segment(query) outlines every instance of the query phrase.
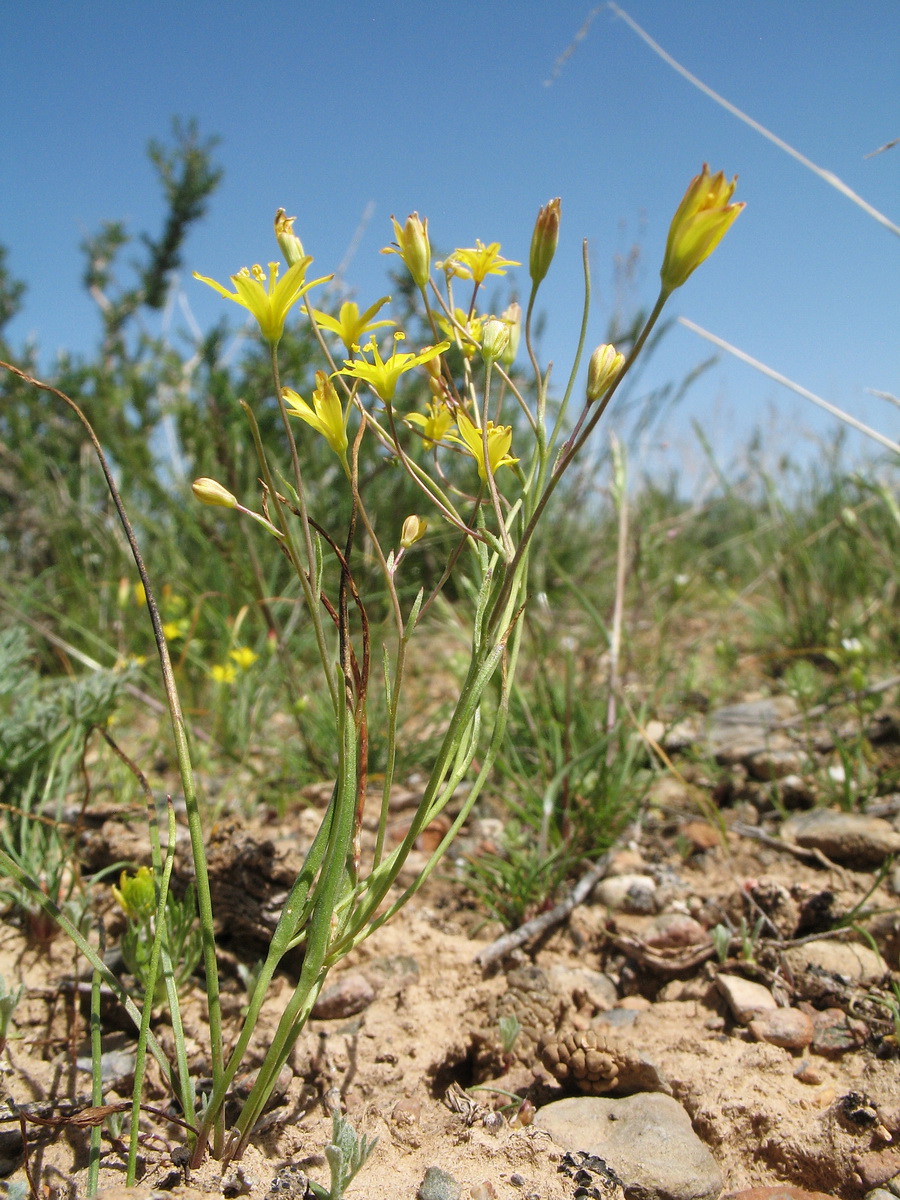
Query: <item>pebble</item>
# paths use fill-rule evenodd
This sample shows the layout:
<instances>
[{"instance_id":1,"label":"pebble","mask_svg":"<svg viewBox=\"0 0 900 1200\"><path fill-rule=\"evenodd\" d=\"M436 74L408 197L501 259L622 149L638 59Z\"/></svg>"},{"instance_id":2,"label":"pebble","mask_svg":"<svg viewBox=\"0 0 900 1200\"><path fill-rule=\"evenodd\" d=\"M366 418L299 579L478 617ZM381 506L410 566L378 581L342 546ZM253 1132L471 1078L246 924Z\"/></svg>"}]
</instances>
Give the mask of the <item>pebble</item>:
<instances>
[{"instance_id":1,"label":"pebble","mask_svg":"<svg viewBox=\"0 0 900 1200\"><path fill-rule=\"evenodd\" d=\"M837 1200L830 1194L826 1194L819 1191L812 1192L800 1187L779 1184L779 1185L755 1187L737 1192L729 1192L721 1200Z\"/></svg>"},{"instance_id":2,"label":"pebble","mask_svg":"<svg viewBox=\"0 0 900 1200\"><path fill-rule=\"evenodd\" d=\"M817 849L833 861L848 866L862 869L879 866L888 855L900 852L900 834L884 819L863 814L816 809L791 816L781 827L781 838L806 848Z\"/></svg>"},{"instance_id":3,"label":"pebble","mask_svg":"<svg viewBox=\"0 0 900 1200\"><path fill-rule=\"evenodd\" d=\"M811 1086L816 1086L822 1083L825 1077L820 1068L812 1063L807 1059L803 1059L794 1072L794 1076L798 1081Z\"/></svg>"},{"instance_id":4,"label":"pebble","mask_svg":"<svg viewBox=\"0 0 900 1200\"><path fill-rule=\"evenodd\" d=\"M369 980L359 973L347 973L320 995L312 1010L311 1015L314 1019L327 1020L343 1019L363 1011L375 998L375 990Z\"/></svg>"},{"instance_id":5,"label":"pebble","mask_svg":"<svg viewBox=\"0 0 900 1200\"><path fill-rule=\"evenodd\" d=\"M416 1194L417 1200L459 1200L462 1193L462 1185L448 1173L435 1166L431 1166L426 1169L423 1179L418 1188Z\"/></svg>"},{"instance_id":6,"label":"pebble","mask_svg":"<svg viewBox=\"0 0 900 1200\"><path fill-rule=\"evenodd\" d=\"M712 712L708 717L706 739L709 752L721 762L728 764L745 760L752 755L774 749L790 748L791 744L784 734L770 732L772 727L795 713L796 706L789 696L779 696L727 706Z\"/></svg>"},{"instance_id":7,"label":"pebble","mask_svg":"<svg viewBox=\"0 0 900 1200\"><path fill-rule=\"evenodd\" d=\"M769 781L794 776L799 776L802 771L804 763L801 755L795 748L776 750L768 749L757 752L747 759L746 763L750 776L761 781Z\"/></svg>"},{"instance_id":8,"label":"pebble","mask_svg":"<svg viewBox=\"0 0 900 1200\"><path fill-rule=\"evenodd\" d=\"M783 955L783 960L801 994L814 998L820 993L815 987L815 976L825 973L841 981L866 987L874 985L882 980L887 972L886 964L870 947L859 944L828 939L817 939L801 945L788 948Z\"/></svg>"},{"instance_id":9,"label":"pebble","mask_svg":"<svg viewBox=\"0 0 900 1200\"><path fill-rule=\"evenodd\" d=\"M850 1018L842 1009L829 1008L810 1013L814 1028L814 1034L811 1048L813 1052L824 1057L834 1058L856 1049L864 1043L867 1031L864 1023Z\"/></svg>"},{"instance_id":10,"label":"pebble","mask_svg":"<svg viewBox=\"0 0 900 1200\"><path fill-rule=\"evenodd\" d=\"M723 836L721 832L708 822L696 819L685 822L679 829L679 834L686 838L695 851L701 852L723 845Z\"/></svg>"},{"instance_id":11,"label":"pebble","mask_svg":"<svg viewBox=\"0 0 900 1200\"><path fill-rule=\"evenodd\" d=\"M650 876L639 874L625 874L606 878L599 882L594 891L594 899L612 910L636 914L646 914L655 913L657 908L655 880Z\"/></svg>"},{"instance_id":12,"label":"pebble","mask_svg":"<svg viewBox=\"0 0 900 1200\"><path fill-rule=\"evenodd\" d=\"M776 1002L770 992L762 985L738 976L719 974L716 980L717 986L728 1004L736 1020L745 1025L756 1016L760 1010L776 1009Z\"/></svg>"},{"instance_id":13,"label":"pebble","mask_svg":"<svg viewBox=\"0 0 900 1200\"><path fill-rule=\"evenodd\" d=\"M658 1093L640 1093L624 1098L576 1097L553 1102L539 1109L534 1123L547 1131L560 1147L573 1151L583 1151L601 1158L620 1178L627 1194L639 1195L645 1200L718 1200L723 1184L722 1174L712 1155L693 1130L690 1118L682 1106L671 1097Z\"/></svg>"},{"instance_id":14,"label":"pebble","mask_svg":"<svg viewBox=\"0 0 900 1200\"><path fill-rule=\"evenodd\" d=\"M709 933L698 921L687 915L674 912L668 912L662 914L653 920L644 934L644 940L646 945L655 949L677 949L704 944L710 941Z\"/></svg>"},{"instance_id":15,"label":"pebble","mask_svg":"<svg viewBox=\"0 0 900 1200\"><path fill-rule=\"evenodd\" d=\"M749 1031L756 1040L763 1041L791 1050L802 1049L810 1045L814 1035L814 1027L812 1019L803 1011L790 1007L780 1007L761 1011L749 1023Z\"/></svg>"}]
</instances>

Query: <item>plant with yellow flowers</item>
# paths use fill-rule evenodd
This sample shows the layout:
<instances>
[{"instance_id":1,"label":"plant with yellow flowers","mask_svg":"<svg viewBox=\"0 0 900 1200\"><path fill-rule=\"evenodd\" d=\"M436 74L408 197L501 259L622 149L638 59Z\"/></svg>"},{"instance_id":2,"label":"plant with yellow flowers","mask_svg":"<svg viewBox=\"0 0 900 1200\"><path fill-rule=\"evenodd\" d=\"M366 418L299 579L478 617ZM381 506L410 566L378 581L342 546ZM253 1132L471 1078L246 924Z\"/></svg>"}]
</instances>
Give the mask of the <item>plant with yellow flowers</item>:
<instances>
[{"instance_id":1,"label":"plant with yellow flowers","mask_svg":"<svg viewBox=\"0 0 900 1200\"><path fill-rule=\"evenodd\" d=\"M384 297L363 310L345 302L336 318L311 306L309 294L324 278L306 281L311 261L283 209L276 214L275 234L288 267L242 269L232 276L232 290L200 275L196 277L253 314L269 347L283 440L279 446L263 445L252 399L243 404L259 468L260 494L245 504L212 478L195 481L195 499L251 519L246 533L290 561L314 636L338 763L330 803L281 913L241 1025L225 1039L220 1005L212 904L206 868L204 832L166 639L137 546L132 541L153 618L175 734L192 845L208 1002L211 1088L200 1112L183 1055L170 1065L147 1028L147 1010L155 993L154 966L167 961L165 940L148 962L144 1011L124 998L184 1108L196 1164L210 1148L220 1158L240 1158L332 967L394 914L418 891L449 847L489 778L504 732L528 599L529 554L537 526L552 496L637 359L668 298L715 248L743 206L731 202L735 184L703 167L678 208L669 231L657 303L627 356L606 344L592 353L579 402L575 391L590 319L590 285L585 251L585 305L578 346L562 399L549 410L547 374L539 367L531 332L536 296L552 265L560 234L561 201L553 199L539 213L528 250L529 293L524 311L514 302L499 315L479 310L484 282L516 265L494 241L456 250L433 268L427 221L413 213L403 225L393 217L394 242L384 250L400 258L416 287L430 344L403 349L404 333L383 315ZM402 726L402 701L408 658L425 615L453 574L462 575L472 603L468 666L407 833L397 846L387 840L387 822ZM285 954L303 948L302 967L233 1128L225 1129L225 1103L255 1037L262 1005ZM337 461L349 501L350 523L335 529L330 512L310 511L307 442L322 437ZM323 356L310 393L281 378L277 347L292 311L311 324ZM377 521L363 480L380 478L370 467L387 459L406 475L419 496L417 511L400 513L390 529ZM444 811L465 779L469 790L436 849L411 882L400 878L419 834ZM452 539L437 585L411 594L397 582L415 577L417 553L436 529ZM361 542L377 564L389 610L388 633L376 640L360 581ZM370 693L376 686L386 698L381 737L388 748L374 806L368 768ZM168 837L166 859L157 851L154 867L155 911L163 915L175 836ZM522 336L534 378L531 390L521 388L511 370ZM220 667L222 687L251 665L237 648ZM423 400L411 411L397 399L401 380L417 379ZM177 988L168 987L173 1030L179 1031ZM82 947L103 977L113 978L82 936ZM136 1073L135 1123L141 1088L141 1069ZM376 830L371 840L363 838L364 823Z\"/></svg>"}]
</instances>

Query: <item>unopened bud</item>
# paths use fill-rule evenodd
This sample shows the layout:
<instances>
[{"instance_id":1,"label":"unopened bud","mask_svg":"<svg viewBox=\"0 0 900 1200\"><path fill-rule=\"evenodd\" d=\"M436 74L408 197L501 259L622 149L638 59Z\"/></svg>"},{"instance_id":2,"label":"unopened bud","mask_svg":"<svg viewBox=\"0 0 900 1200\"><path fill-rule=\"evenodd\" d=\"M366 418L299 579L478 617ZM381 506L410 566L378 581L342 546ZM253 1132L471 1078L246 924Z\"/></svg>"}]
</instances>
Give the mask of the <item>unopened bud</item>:
<instances>
[{"instance_id":1,"label":"unopened bud","mask_svg":"<svg viewBox=\"0 0 900 1200\"><path fill-rule=\"evenodd\" d=\"M501 357L508 346L510 338L510 328L505 320L492 317L484 321L482 327L481 349L482 357L486 363L492 363Z\"/></svg>"},{"instance_id":2,"label":"unopened bud","mask_svg":"<svg viewBox=\"0 0 900 1200\"><path fill-rule=\"evenodd\" d=\"M588 403L592 403L605 393L614 381L625 361L624 355L616 350L611 344L605 344L596 348L590 358L586 391L586 398Z\"/></svg>"},{"instance_id":3,"label":"unopened bud","mask_svg":"<svg viewBox=\"0 0 900 1200\"><path fill-rule=\"evenodd\" d=\"M420 219L416 211L407 218L405 226L401 227L398 221L392 216L392 221L397 241L396 247L385 247L382 253L399 253L419 289L426 286L430 277L431 252L427 229L428 222Z\"/></svg>"},{"instance_id":4,"label":"unopened bud","mask_svg":"<svg viewBox=\"0 0 900 1200\"><path fill-rule=\"evenodd\" d=\"M556 251L558 242L561 198L554 198L540 209L535 225L530 250L529 270L533 285L537 287L546 276Z\"/></svg>"},{"instance_id":5,"label":"unopened bud","mask_svg":"<svg viewBox=\"0 0 900 1200\"><path fill-rule=\"evenodd\" d=\"M424 536L427 529L427 522L416 515L410 515L405 520L402 527L400 542L402 549L407 550Z\"/></svg>"},{"instance_id":6,"label":"unopened bud","mask_svg":"<svg viewBox=\"0 0 900 1200\"><path fill-rule=\"evenodd\" d=\"M506 348L501 356L501 361L504 367L510 368L515 360L521 333L522 311L518 302L514 302L502 313L502 318L509 326L509 340Z\"/></svg>"},{"instance_id":7,"label":"unopened bud","mask_svg":"<svg viewBox=\"0 0 900 1200\"><path fill-rule=\"evenodd\" d=\"M203 504L211 506L218 506L235 509L238 505L237 498L222 485L210 478L201 478L194 481L192 485L192 491L196 499Z\"/></svg>"},{"instance_id":8,"label":"unopened bud","mask_svg":"<svg viewBox=\"0 0 900 1200\"><path fill-rule=\"evenodd\" d=\"M296 218L286 216L285 209L279 208L276 213L274 224L276 238L282 253L289 267L294 265L305 257L303 245L299 238L293 231L293 224Z\"/></svg>"}]
</instances>

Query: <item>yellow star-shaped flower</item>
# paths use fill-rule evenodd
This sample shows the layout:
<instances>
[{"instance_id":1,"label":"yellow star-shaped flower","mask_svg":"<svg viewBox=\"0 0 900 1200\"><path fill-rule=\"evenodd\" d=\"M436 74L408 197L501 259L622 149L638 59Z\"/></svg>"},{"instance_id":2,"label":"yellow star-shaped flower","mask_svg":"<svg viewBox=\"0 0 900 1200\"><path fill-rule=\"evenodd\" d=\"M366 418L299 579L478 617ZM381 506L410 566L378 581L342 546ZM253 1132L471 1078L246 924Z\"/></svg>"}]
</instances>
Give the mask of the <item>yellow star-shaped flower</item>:
<instances>
[{"instance_id":1,"label":"yellow star-shaped flower","mask_svg":"<svg viewBox=\"0 0 900 1200\"><path fill-rule=\"evenodd\" d=\"M284 323L289 309L311 288L326 281L330 276L320 278L309 283L305 282L305 271L313 259L307 255L288 268L282 279L278 279L279 263L269 263L269 278L257 263L252 269L242 268L231 280L236 290L232 293L216 281L194 272L194 277L210 286L224 297L248 309L257 320L264 338L272 345L276 345L283 335Z\"/></svg>"},{"instance_id":2,"label":"yellow star-shaped flower","mask_svg":"<svg viewBox=\"0 0 900 1200\"><path fill-rule=\"evenodd\" d=\"M373 339L364 349L372 354L374 362L370 363L364 358L345 361L345 368L338 373L356 378L369 384L382 400L388 403L393 399L400 376L420 364L431 360L449 348L450 343L446 341L426 348L417 354L397 352L396 343L404 337L403 333L394 333L395 344L392 353L387 359L383 359Z\"/></svg>"},{"instance_id":3,"label":"yellow star-shaped flower","mask_svg":"<svg viewBox=\"0 0 900 1200\"><path fill-rule=\"evenodd\" d=\"M462 446L477 462L479 477L484 484L488 481L485 465L484 438L482 428L474 424L466 412L461 409L457 414L457 426L460 437L450 435L448 439ZM511 426L495 426L491 420L487 423L487 447L491 473L495 475L500 466L513 465L520 460L508 454L511 447L512 431Z\"/></svg>"},{"instance_id":4,"label":"yellow star-shaped flower","mask_svg":"<svg viewBox=\"0 0 900 1200\"><path fill-rule=\"evenodd\" d=\"M313 310L313 316L319 326L337 335L343 343L348 353L352 353L353 347L360 344L365 333L377 328L396 325L394 321L387 319L376 321L371 320L384 305L390 301L390 296L384 296L367 309L364 313L360 314L358 306L355 302L349 301L342 304L337 318L317 310Z\"/></svg>"},{"instance_id":5,"label":"yellow star-shaped flower","mask_svg":"<svg viewBox=\"0 0 900 1200\"><path fill-rule=\"evenodd\" d=\"M476 239L476 248L456 249L447 261L440 265L454 275L464 279L472 279L478 284L482 283L488 274L505 275L505 267L522 265L518 262L500 257L500 244L495 242L485 246L480 239Z\"/></svg>"}]
</instances>

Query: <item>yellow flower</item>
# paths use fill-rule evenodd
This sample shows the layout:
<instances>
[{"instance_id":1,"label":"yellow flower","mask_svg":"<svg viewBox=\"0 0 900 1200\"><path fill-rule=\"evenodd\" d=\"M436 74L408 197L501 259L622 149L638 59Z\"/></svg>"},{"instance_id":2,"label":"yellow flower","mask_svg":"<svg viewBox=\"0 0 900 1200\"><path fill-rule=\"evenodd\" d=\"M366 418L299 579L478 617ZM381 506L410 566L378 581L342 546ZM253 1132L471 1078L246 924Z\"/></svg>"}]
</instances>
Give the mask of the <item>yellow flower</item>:
<instances>
[{"instance_id":1,"label":"yellow flower","mask_svg":"<svg viewBox=\"0 0 900 1200\"><path fill-rule=\"evenodd\" d=\"M394 321L387 319L371 321L384 304L390 301L390 296L384 296L376 302L361 315L356 302L345 302L341 306L338 318L313 309L313 315L318 325L337 335L343 343L348 353L352 353L353 347L360 344L364 333L377 328L396 325Z\"/></svg>"},{"instance_id":2,"label":"yellow flower","mask_svg":"<svg viewBox=\"0 0 900 1200\"><path fill-rule=\"evenodd\" d=\"M406 420L420 427L422 431L425 449L430 449L437 443L441 442L453 424L453 416L445 404L439 401L429 401L427 415L414 412L407 414Z\"/></svg>"},{"instance_id":3,"label":"yellow flower","mask_svg":"<svg viewBox=\"0 0 900 1200\"><path fill-rule=\"evenodd\" d=\"M249 669L258 658L258 655L250 648L246 646L241 646L230 651L229 656L240 670L244 670Z\"/></svg>"},{"instance_id":4,"label":"yellow flower","mask_svg":"<svg viewBox=\"0 0 900 1200\"><path fill-rule=\"evenodd\" d=\"M404 262L417 286L421 289L425 288L430 277L430 261L431 253L427 229L428 225L427 217L423 223L417 213L416 211L408 217L405 227L401 227L392 214L391 219L397 240L396 244L383 248L381 253L398 253Z\"/></svg>"},{"instance_id":5,"label":"yellow flower","mask_svg":"<svg viewBox=\"0 0 900 1200\"><path fill-rule=\"evenodd\" d=\"M214 664L210 670L210 674L213 680L220 684L230 684L234 682L236 677L236 668L229 664Z\"/></svg>"},{"instance_id":6,"label":"yellow flower","mask_svg":"<svg viewBox=\"0 0 900 1200\"><path fill-rule=\"evenodd\" d=\"M163 634L168 641L172 641L186 638L190 625L188 618L181 618L163 623Z\"/></svg>"},{"instance_id":7,"label":"yellow flower","mask_svg":"<svg viewBox=\"0 0 900 1200\"><path fill-rule=\"evenodd\" d=\"M244 268L231 278L236 290L232 293L216 281L194 272L194 277L210 286L221 295L247 308L257 320L264 338L272 345L276 345L282 337L286 315L292 306L310 289L330 277L324 277L306 284L304 272L313 259L307 255L290 266L282 279L278 280L279 263L270 263L268 280L258 263L250 270Z\"/></svg>"},{"instance_id":8,"label":"yellow flower","mask_svg":"<svg viewBox=\"0 0 900 1200\"><path fill-rule=\"evenodd\" d=\"M312 406L291 388L282 388L282 397L289 406L289 413L300 418L324 437L336 454L343 459L346 454L348 443L346 431L346 422L349 411L345 414L335 388L324 372L316 371L317 385L312 395Z\"/></svg>"},{"instance_id":9,"label":"yellow flower","mask_svg":"<svg viewBox=\"0 0 900 1200\"><path fill-rule=\"evenodd\" d=\"M456 307L453 314L454 322L443 316L438 316L438 322L447 337L458 344L463 355L469 359L473 358L481 344L483 323L487 318L474 315L470 316L466 310Z\"/></svg>"},{"instance_id":10,"label":"yellow flower","mask_svg":"<svg viewBox=\"0 0 900 1200\"><path fill-rule=\"evenodd\" d=\"M397 353L396 344L405 336L401 333L394 333L395 344L391 356L386 360L382 358L375 343L372 339L365 348L374 357L374 362L370 363L364 359L345 360L345 369L337 373L357 378L369 384L382 400L388 403L393 399L398 381L402 374L420 364L435 358L449 348L450 343L446 341L426 348L417 354L407 353Z\"/></svg>"},{"instance_id":11,"label":"yellow flower","mask_svg":"<svg viewBox=\"0 0 900 1200\"><path fill-rule=\"evenodd\" d=\"M701 173L692 180L671 222L663 264L660 271L663 289L666 295L683 284L694 270L712 253L744 207L744 203L729 203L736 187L737 175L729 184L721 171L715 176L710 175L708 165L704 163Z\"/></svg>"},{"instance_id":12,"label":"yellow flower","mask_svg":"<svg viewBox=\"0 0 900 1200\"><path fill-rule=\"evenodd\" d=\"M451 274L464 279L472 279L478 284L482 283L488 274L505 275L505 267L521 265L517 261L503 259L499 254L500 244L496 242L485 246L480 239L476 239L476 248L457 249L441 266Z\"/></svg>"},{"instance_id":13,"label":"yellow flower","mask_svg":"<svg viewBox=\"0 0 900 1200\"><path fill-rule=\"evenodd\" d=\"M149 867L141 866L134 875L129 876L125 870L121 873L118 887L112 885L113 895L126 915L133 920L144 923L152 917L156 909L156 900L153 873Z\"/></svg>"},{"instance_id":14,"label":"yellow flower","mask_svg":"<svg viewBox=\"0 0 900 1200\"><path fill-rule=\"evenodd\" d=\"M457 426L460 436L448 438L462 446L477 462L479 476L482 482L487 483L487 474L485 468L484 441L482 428L474 424L465 411L461 409L457 415ZM495 426L492 421L488 421L487 428L488 456L492 475L503 465L513 465L519 461L510 455L512 432L511 426Z\"/></svg>"}]
</instances>

